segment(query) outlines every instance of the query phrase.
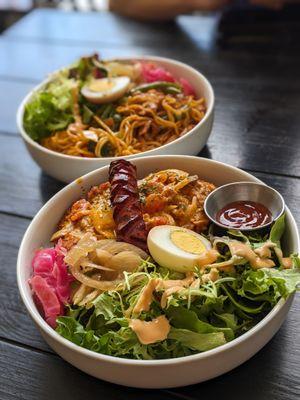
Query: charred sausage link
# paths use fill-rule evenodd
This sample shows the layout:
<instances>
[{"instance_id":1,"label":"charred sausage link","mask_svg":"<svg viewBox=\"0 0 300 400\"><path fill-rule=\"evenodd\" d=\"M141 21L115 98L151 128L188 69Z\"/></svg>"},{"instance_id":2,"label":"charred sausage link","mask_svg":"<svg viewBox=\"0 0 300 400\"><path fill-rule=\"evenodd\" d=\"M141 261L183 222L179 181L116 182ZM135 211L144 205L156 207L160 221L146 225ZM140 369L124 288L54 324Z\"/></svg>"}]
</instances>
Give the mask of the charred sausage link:
<instances>
[{"instance_id":1,"label":"charred sausage link","mask_svg":"<svg viewBox=\"0 0 300 400\"><path fill-rule=\"evenodd\" d=\"M146 226L144 221L139 197L136 168L133 164L125 160L117 160L110 163L109 174L109 179L111 186L111 202L113 209L113 216L116 226L116 236L118 241L123 241L134 245L148 252L147 243L147 233Z\"/></svg>"}]
</instances>

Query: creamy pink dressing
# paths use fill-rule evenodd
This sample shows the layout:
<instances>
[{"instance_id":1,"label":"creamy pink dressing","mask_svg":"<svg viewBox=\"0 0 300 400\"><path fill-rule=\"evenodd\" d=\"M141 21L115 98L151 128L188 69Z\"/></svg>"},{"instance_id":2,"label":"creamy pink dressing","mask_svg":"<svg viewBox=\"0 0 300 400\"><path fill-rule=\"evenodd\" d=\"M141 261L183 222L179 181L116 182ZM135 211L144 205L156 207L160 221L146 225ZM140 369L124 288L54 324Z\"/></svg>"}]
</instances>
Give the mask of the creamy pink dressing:
<instances>
[{"instance_id":1,"label":"creamy pink dressing","mask_svg":"<svg viewBox=\"0 0 300 400\"><path fill-rule=\"evenodd\" d=\"M259 257L264 258L270 258L271 256L271 248L277 247L276 246L276 244L270 241L267 241L260 247L254 250L254 251Z\"/></svg>"},{"instance_id":2,"label":"creamy pink dressing","mask_svg":"<svg viewBox=\"0 0 300 400\"><path fill-rule=\"evenodd\" d=\"M250 247L250 246L246 244L239 241L233 240L228 243L232 255L240 256L248 261L253 269L266 268L270 268L276 265L275 264L271 259L259 257Z\"/></svg>"},{"instance_id":3,"label":"creamy pink dressing","mask_svg":"<svg viewBox=\"0 0 300 400\"><path fill-rule=\"evenodd\" d=\"M158 279L150 279L146 286L143 288L138 299L136 304L133 309L133 314L138 314L144 311L149 311L153 296L153 292L155 291L157 285L160 280Z\"/></svg>"},{"instance_id":4,"label":"creamy pink dressing","mask_svg":"<svg viewBox=\"0 0 300 400\"><path fill-rule=\"evenodd\" d=\"M175 293L176 293L182 290L183 288L183 286L175 286L167 289L163 292L161 299L161 307L164 308L167 306L167 301L168 297Z\"/></svg>"},{"instance_id":5,"label":"creamy pink dressing","mask_svg":"<svg viewBox=\"0 0 300 400\"><path fill-rule=\"evenodd\" d=\"M219 253L217 250L213 249L211 249L200 255L199 256L197 259L197 264L199 267L203 267L210 264L214 263L217 259L219 255Z\"/></svg>"},{"instance_id":6,"label":"creamy pink dressing","mask_svg":"<svg viewBox=\"0 0 300 400\"><path fill-rule=\"evenodd\" d=\"M219 280L219 272L217 268L211 268L210 272L206 274L202 275L202 282L205 283L209 282L210 281L215 282L218 278Z\"/></svg>"},{"instance_id":7,"label":"creamy pink dressing","mask_svg":"<svg viewBox=\"0 0 300 400\"><path fill-rule=\"evenodd\" d=\"M292 268L293 264L291 257L283 257L283 255L282 251L279 247L275 247L275 252L279 260L281 265L286 269L288 269Z\"/></svg>"},{"instance_id":8,"label":"creamy pink dressing","mask_svg":"<svg viewBox=\"0 0 300 400\"><path fill-rule=\"evenodd\" d=\"M149 280L147 284L142 290L139 297L137 302L133 309L133 314L138 314L144 311L149 311L153 298L153 292L157 290L165 290L164 295L165 295L164 300L162 299L163 304L166 304L166 296L167 298L166 292L171 294L177 292L183 288L189 286L193 282L195 278L193 273L188 273L185 279L179 280L173 280L153 279ZM175 287L176 291L172 291Z\"/></svg>"},{"instance_id":9,"label":"creamy pink dressing","mask_svg":"<svg viewBox=\"0 0 300 400\"><path fill-rule=\"evenodd\" d=\"M150 321L144 321L137 319L131 319L129 322L129 326L136 334L140 342L145 345L157 342L158 341L162 341L166 339L169 333L170 329L170 325L166 317L162 315L157 318Z\"/></svg>"}]
</instances>

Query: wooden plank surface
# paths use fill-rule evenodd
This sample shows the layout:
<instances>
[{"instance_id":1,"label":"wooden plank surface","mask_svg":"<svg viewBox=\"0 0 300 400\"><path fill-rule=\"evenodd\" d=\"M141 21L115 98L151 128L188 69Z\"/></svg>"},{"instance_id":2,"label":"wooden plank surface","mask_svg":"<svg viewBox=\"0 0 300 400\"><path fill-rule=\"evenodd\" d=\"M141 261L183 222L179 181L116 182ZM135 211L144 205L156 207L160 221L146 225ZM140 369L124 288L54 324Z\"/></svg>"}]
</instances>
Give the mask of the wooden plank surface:
<instances>
[{"instance_id":1,"label":"wooden plank surface","mask_svg":"<svg viewBox=\"0 0 300 400\"><path fill-rule=\"evenodd\" d=\"M65 185L44 174L32 160L27 152L23 143L19 136L11 135L0 135L0 146L1 150L0 165L0 185L3 196L0 197L0 211L24 216L29 218L33 217L46 201ZM265 182L280 191L286 200L287 205L290 207L298 223L300 223L299 194L300 192L300 179L296 178L286 178L281 176L255 172L254 175ZM236 159L232 153L232 161L226 159L226 155L222 154L222 149L219 145L217 156L215 154L212 158L222 161L229 161L232 165ZM199 154L206 157L211 156L210 145ZM11 154L11 149L15 150ZM236 165L240 164L236 161ZM250 160L252 155L249 155Z\"/></svg>"},{"instance_id":2,"label":"wooden plank surface","mask_svg":"<svg viewBox=\"0 0 300 400\"><path fill-rule=\"evenodd\" d=\"M103 381L98 380L83 373L65 362L57 356L16 346L5 342L0 342L0 363L2 367L0 371L0 398L7 400L23 399L46 400L60 399L67 400L100 399L107 399L122 400L126 399L139 400L149 400L154 398L158 400L167 400L174 399L173 393L167 391L141 390L113 385Z\"/></svg>"},{"instance_id":3,"label":"wooden plank surface","mask_svg":"<svg viewBox=\"0 0 300 400\"><path fill-rule=\"evenodd\" d=\"M15 275L15 268L19 243L31 219L45 202L65 185L42 173L30 158L16 129L15 116L18 105L27 92L50 72L71 62L81 55L97 51L106 58L150 54L175 58L194 66L206 75L214 86L216 97L216 114L214 128L207 146L200 155L231 164L247 170L281 192L300 225L300 163L299 159L300 139L299 129L300 85L299 77L300 62L299 47L300 31L299 12L292 13L290 7L279 19L273 14L243 13L228 12L220 21L218 17L182 16L176 23L160 24L143 24L104 13L84 14L39 10L26 17L0 37L0 260L2 267L0 283L0 400L20 398L28 400L100 398L107 399L187 399L212 398L252 399L297 400L300 396L299 376L300 372L300 324L299 319L300 295L296 298L285 323L273 340L261 351L244 365L225 375L205 383L175 390L159 391L146 391L124 388L97 380L80 372L55 355L43 340L27 313L19 297Z\"/></svg>"},{"instance_id":4,"label":"wooden plank surface","mask_svg":"<svg viewBox=\"0 0 300 400\"><path fill-rule=\"evenodd\" d=\"M4 34L14 37L22 38L22 40L33 39L46 41L76 41L79 43L103 43L111 45L124 45L131 46L144 45L148 43L154 43L162 45L166 44L170 45L179 40L181 44L185 44L185 37L181 35L181 31L175 23L156 24L139 22L124 18L108 13L84 13L70 12L66 13L62 12L59 13L55 10L37 10L32 13L7 30Z\"/></svg>"},{"instance_id":5,"label":"wooden plank surface","mask_svg":"<svg viewBox=\"0 0 300 400\"><path fill-rule=\"evenodd\" d=\"M121 45L112 46L108 43L91 43L72 41L45 42L31 38L22 42L18 37L7 35L0 37L0 52L6 55L0 63L0 76L21 79L26 79L38 82L50 72L73 61L82 55L98 51L103 58L111 58L121 56L127 56L154 55L174 58L191 65L203 72L209 79L213 78L217 81L227 81L231 78L236 84L241 81L263 83L270 83L278 88L288 84L300 65L300 58L293 53L280 51L269 53L260 52L253 54L246 48L236 51L232 48L222 47L216 48L212 45L206 48L200 46L191 39L186 47L174 42L171 47L161 44L146 44L132 47ZM298 81L294 79L294 85L299 85ZM201 24L201 20L196 20L198 25ZM195 17L188 17L192 22Z\"/></svg>"}]
</instances>

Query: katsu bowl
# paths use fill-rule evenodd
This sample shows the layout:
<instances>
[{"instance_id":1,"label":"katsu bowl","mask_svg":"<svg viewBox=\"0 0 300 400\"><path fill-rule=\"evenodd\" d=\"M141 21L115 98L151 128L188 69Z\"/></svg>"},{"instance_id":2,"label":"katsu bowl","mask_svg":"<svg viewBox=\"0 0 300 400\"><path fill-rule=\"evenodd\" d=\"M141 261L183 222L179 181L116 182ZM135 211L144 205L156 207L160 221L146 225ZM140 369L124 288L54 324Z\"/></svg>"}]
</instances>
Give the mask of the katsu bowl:
<instances>
[{"instance_id":1,"label":"katsu bowl","mask_svg":"<svg viewBox=\"0 0 300 400\"><path fill-rule=\"evenodd\" d=\"M214 92L208 80L199 72L186 64L170 59L158 57L126 58L111 60L103 60L95 54L80 59L71 65L55 72L28 94L22 102L17 112L17 125L25 144L33 159L48 175L65 182L69 182L95 169L107 165L116 158L129 158L159 154L179 154L196 155L205 145L212 129L214 105Z\"/></svg>"},{"instance_id":2,"label":"katsu bowl","mask_svg":"<svg viewBox=\"0 0 300 400\"><path fill-rule=\"evenodd\" d=\"M94 171L71 183L54 196L37 214L26 231L20 247L17 265L18 285L23 302L47 343L64 359L88 374L121 385L146 388L163 388L181 386L202 382L227 372L249 359L267 343L281 326L291 305L296 288L300 281L299 258L299 237L295 221L289 209L269 227L249 233L235 229L222 229L211 223L204 211L205 198L219 186L235 182L261 182L256 178L241 170L219 162L190 156L156 156L125 160L116 160L108 166Z\"/></svg>"}]
</instances>

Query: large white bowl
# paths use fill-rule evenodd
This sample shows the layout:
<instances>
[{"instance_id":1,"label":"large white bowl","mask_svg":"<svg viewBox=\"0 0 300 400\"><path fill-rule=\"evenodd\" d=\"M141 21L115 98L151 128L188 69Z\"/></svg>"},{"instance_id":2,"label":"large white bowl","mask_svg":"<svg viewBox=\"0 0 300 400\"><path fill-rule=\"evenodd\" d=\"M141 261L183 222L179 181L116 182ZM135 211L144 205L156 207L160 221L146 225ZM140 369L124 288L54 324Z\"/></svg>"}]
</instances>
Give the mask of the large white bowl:
<instances>
[{"instance_id":1,"label":"large white bowl","mask_svg":"<svg viewBox=\"0 0 300 400\"><path fill-rule=\"evenodd\" d=\"M30 101L35 92L40 90L49 80L49 78L33 89L24 99L20 105L17 114L17 125L26 146L34 161L49 175L64 182L70 182L79 177L98 168L108 165L112 161L118 158L124 158L129 159L147 155L176 154L180 154L195 155L199 153L206 143L210 134L212 129L214 109L214 92L208 80L199 72L193 68L183 63L171 59L151 56L135 58L141 60L152 61L164 67L173 74L176 78L185 78L192 84L198 97L204 97L206 102L207 111L203 119L190 131L181 137L167 144L152 150L130 156L122 157L86 158L61 154L45 148L30 138L26 132L23 125L23 117L26 104ZM122 58L122 60L132 60L132 58Z\"/></svg>"},{"instance_id":2,"label":"large white bowl","mask_svg":"<svg viewBox=\"0 0 300 400\"><path fill-rule=\"evenodd\" d=\"M17 264L17 277L20 294L27 309L47 343L64 359L83 371L98 378L123 385L146 388L162 388L182 386L196 383L207 380L222 374L236 367L250 358L268 342L277 331L284 320L292 302L292 297L285 301L280 301L270 313L252 329L235 340L215 349L202 353L181 358L149 361L124 359L95 353L78 346L58 335L43 319L39 313L33 301L28 281L31 274L31 261L35 250L48 243L51 235L55 230L56 225L68 207L91 187L107 180L108 176L108 168L104 167L90 173L83 177L81 182L75 181L56 194L37 214L26 231L20 247ZM156 156L135 159L131 161L137 166L139 178L144 176L153 171L169 168L178 168L219 185L237 181L261 182L257 179L244 171L222 163L202 158L184 156ZM286 209L286 217L287 226L285 234L285 251L290 252L299 252L299 238L296 223L290 211Z\"/></svg>"}]
</instances>

